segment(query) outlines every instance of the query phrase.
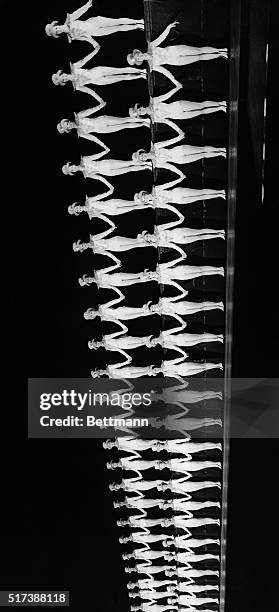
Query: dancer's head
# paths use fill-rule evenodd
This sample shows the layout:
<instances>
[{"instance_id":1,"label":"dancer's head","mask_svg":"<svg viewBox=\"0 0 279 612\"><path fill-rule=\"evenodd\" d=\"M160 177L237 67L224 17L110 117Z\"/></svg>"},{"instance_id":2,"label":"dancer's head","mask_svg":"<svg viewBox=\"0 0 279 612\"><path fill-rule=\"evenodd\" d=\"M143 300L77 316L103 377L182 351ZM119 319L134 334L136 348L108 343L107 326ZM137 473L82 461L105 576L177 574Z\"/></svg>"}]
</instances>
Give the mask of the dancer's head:
<instances>
[{"instance_id":1,"label":"dancer's head","mask_svg":"<svg viewBox=\"0 0 279 612\"><path fill-rule=\"evenodd\" d=\"M88 275L84 274L83 276L78 279L79 285L83 287L84 286L89 286L92 281L90 277Z\"/></svg>"},{"instance_id":2,"label":"dancer's head","mask_svg":"<svg viewBox=\"0 0 279 612\"><path fill-rule=\"evenodd\" d=\"M77 202L74 203L68 206L68 212L70 215L74 215L77 216L85 209L81 206L77 205Z\"/></svg>"},{"instance_id":3,"label":"dancer's head","mask_svg":"<svg viewBox=\"0 0 279 612\"><path fill-rule=\"evenodd\" d=\"M111 450L113 448L117 446L117 444L116 440L109 439L103 442L103 448L107 450ZM118 489L113 489L116 490Z\"/></svg>"},{"instance_id":4,"label":"dancer's head","mask_svg":"<svg viewBox=\"0 0 279 612\"><path fill-rule=\"evenodd\" d=\"M84 312L84 318L87 320L92 320L99 316L99 311L97 310L91 309L93 308L88 308L87 311Z\"/></svg>"},{"instance_id":5,"label":"dancer's head","mask_svg":"<svg viewBox=\"0 0 279 612\"><path fill-rule=\"evenodd\" d=\"M62 26L58 24L58 21L53 21L45 26L45 31L47 35L47 36L57 38L59 38L60 35L66 31L65 28L65 26Z\"/></svg>"},{"instance_id":6,"label":"dancer's head","mask_svg":"<svg viewBox=\"0 0 279 612\"><path fill-rule=\"evenodd\" d=\"M103 342L101 341L89 340L88 343L88 348L93 350L97 350L99 348L103 347Z\"/></svg>"},{"instance_id":7,"label":"dancer's head","mask_svg":"<svg viewBox=\"0 0 279 612\"><path fill-rule=\"evenodd\" d=\"M171 605L175 605L177 603L177 599L173 597L172 598L168 598L167 601L168 604Z\"/></svg>"},{"instance_id":8,"label":"dancer's head","mask_svg":"<svg viewBox=\"0 0 279 612\"><path fill-rule=\"evenodd\" d=\"M94 378L100 378L101 376L106 374L108 372L105 370L100 369L96 369L91 371L91 377ZM102 428L106 426L104 425L100 427Z\"/></svg>"},{"instance_id":9,"label":"dancer's head","mask_svg":"<svg viewBox=\"0 0 279 612\"><path fill-rule=\"evenodd\" d=\"M143 52L137 49L134 49L133 52L128 54L127 57L127 61L130 66L141 66L145 58Z\"/></svg>"},{"instance_id":10,"label":"dancer's head","mask_svg":"<svg viewBox=\"0 0 279 612\"><path fill-rule=\"evenodd\" d=\"M73 251L76 252L83 252L86 248L86 244L81 242L79 239L78 241L74 242L73 245Z\"/></svg>"},{"instance_id":11,"label":"dancer's head","mask_svg":"<svg viewBox=\"0 0 279 612\"><path fill-rule=\"evenodd\" d=\"M133 592L129 592L129 596L130 598L134 598L139 597L139 592L137 591L131 591Z\"/></svg>"},{"instance_id":12,"label":"dancer's head","mask_svg":"<svg viewBox=\"0 0 279 612\"><path fill-rule=\"evenodd\" d=\"M68 133L77 126L76 125L76 124L67 119L62 119L57 125L57 129L60 134Z\"/></svg>"},{"instance_id":13,"label":"dancer's head","mask_svg":"<svg viewBox=\"0 0 279 612\"><path fill-rule=\"evenodd\" d=\"M109 484L109 487L110 491L115 492L119 491L119 490L123 489L123 485L118 483L113 483ZM103 445L104 447L104 442ZM104 448L106 448L105 446Z\"/></svg>"},{"instance_id":14,"label":"dancer's head","mask_svg":"<svg viewBox=\"0 0 279 612\"><path fill-rule=\"evenodd\" d=\"M129 581L127 584L127 588L130 590L133 589L138 588L138 584L134 582Z\"/></svg>"},{"instance_id":15,"label":"dancer's head","mask_svg":"<svg viewBox=\"0 0 279 612\"><path fill-rule=\"evenodd\" d=\"M176 568L175 566L171 566L165 570L165 575L168 577L173 577L177 572Z\"/></svg>"},{"instance_id":16,"label":"dancer's head","mask_svg":"<svg viewBox=\"0 0 279 612\"><path fill-rule=\"evenodd\" d=\"M166 468L164 467L167 467L165 462L164 461L156 460L154 464L155 469L158 470L162 470Z\"/></svg>"},{"instance_id":17,"label":"dancer's head","mask_svg":"<svg viewBox=\"0 0 279 612\"><path fill-rule=\"evenodd\" d=\"M66 175L72 175L76 173L79 169L79 166L71 164L70 161L62 166L62 172Z\"/></svg>"},{"instance_id":18,"label":"dancer's head","mask_svg":"<svg viewBox=\"0 0 279 612\"><path fill-rule=\"evenodd\" d=\"M126 506L126 503L125 502L115 501L113 503L114 508L117 508L115 509L120 508Z\"/></svg>"},{"instance_id":19,"label":"dancer's head","mask_svg":"<svg viewBox=\"0 0 279 612\"><path fill-rule=\"evenodd\" d=\"M133 558L134 558L134 553L123 553L122 556L123 560L129 560Z\"/></svg>"},{"instance_id":20,"label":"dancer's head","mask_svg":"<svg viewBox=\"0 0 279 612\"><path fill-rule=\"evenodd\" d=\"M147 153L144 149L140 149L138 150L132 154L132 159L133 161L138 163L140 162L144 162L148 161L149 157L149 153Z\"/></svg>"},{"instance_id":21,"label":"dancer's head","mask_svg":"<svg viewBox=\"0 0 279 612\"><path fill-rule=\"evenodd\" d=\"M162 481L157 484L157 490L161 492L167 491L169 489L169 485L166 481Z\"/></svg>"},{"instance_id":22,"label":"dancer's head","mask_svg":"<svg viewBox=\"0 0 279 612\"><path fill-rule=\"evenodd\" d=\"M121 544L125 544L129 543L130 539L131 540L130 536L121 536L120 538L119 536L119 541Z\"/></svg>"},{"instance_id":23,"label":"dancer's head","mask_svg":"<svg viewBox=\"0 0 279 612\"><path fill-rule=\"evenodd\" d=\"M176 585L168 585L167 587L167 591L171 593L176 593L176 587L177 589Z\"/></svg>"},{"instance_id":24,"label":"dancer's head","mask_svg":"<svg viewBox=\"0 0 279 612\"><path fill-rule=\"evenodd\" d=\"M123 527L127 526L129 525L129 521L122 519L118 519L116 523L118 525L116 526Z\"/></svg>"},{"instance_id":25,"label":"dancer's head","mask_svg":"<svg viewBox=\"0 0 279 612\"><path fill-rule=\"evenodd\" d=\"M153 202L152 194L151 194L146 191L142 190L141 191L135 194L134 196L134 200L136 204L149 204Z\"/></svg>"},{"instance_id":26,"label":"dancer's head","mask_svg":"<svg viewBox=\"0 0 279 612\"><path fill-rule=\"evenodd\" d=\"M165 446L165 443L162 441L156 441L152 446L152 451L156 452L160 452L160 451L164 450Z\"/></svg>"},{"instance_id":27,"label":"dancer's head","mask_svg":"<svg viewBox=\"0 0 279 612\"><path fill-rule=\"evenodd\" d=\"M136 119L146 115L147 113L148 115L148 108L141 106L137 103L134 106L129 108L129 116Z\"/></svg>"},{"instance_id":28,"label":"dancer's head","mask_svg":"<svg viewBox=\"0 0 279 612\"><path fill-rule=\"evenodd\" d=\"M162 519L161 524L164 527L169 527L173 524L172 519L168 518L164 519Z\"/></svg>"},{"instance_id":29,"label":"dancer's head","mask_svg":"<svg viewBox=\"0 0 279 612\"><path fill-rule=\"evenodd\" d=\"M160 501L159 504L159 508L163 510L167 510L170 506L170 503L167 501Z\"/></svg>"},{"instance_id":30,"label":"dancer's head","mask_svg":"<svg viewBox=\"0 0 279 612\"><path fill-rule=\"evenodd\" d=\"M157 338L155 338L149 337L147 341L146 342L145 346L148 348L152 348L156 346L157 346L158 343ZM156 449L154 450L157 450L157 446ZM156 446L156 445L157 444L153 445Z\"/></svg>"},{"instance_id":31,"label":"dancer's head","mask_svg":"<svg viewBox=\"0 0 279 612\"><path fill-rule=\"evenodd\" d=\"M163 547L168 548L173 545L173 540L174 540L173 536L170 536L168 540L164 540L163 543Z\"/></svg>"},{"instance_id":32,"label":"dancer's head","mask_svg":"<svg viewBox=\"0 0 279 612\"><path fill-rule=\"evenodd\" d=\"M57 85L65 86L68 81L71 80L71 75L64 73L61 69L52 75L52 81L54 85L59 86Z\"/></svg>"},{"instance_id":33,"label":"dancer's head","mask_svg":"<svg viewBox=\"0 0 279 612\"><path fill-rule=\"evenodd\" d=\"M114 470L118 468L119 467L121 467L121 463L119 462L115 462L111 461L106 464L107 469L112 470Z\"/></svg>"}]
</instances>

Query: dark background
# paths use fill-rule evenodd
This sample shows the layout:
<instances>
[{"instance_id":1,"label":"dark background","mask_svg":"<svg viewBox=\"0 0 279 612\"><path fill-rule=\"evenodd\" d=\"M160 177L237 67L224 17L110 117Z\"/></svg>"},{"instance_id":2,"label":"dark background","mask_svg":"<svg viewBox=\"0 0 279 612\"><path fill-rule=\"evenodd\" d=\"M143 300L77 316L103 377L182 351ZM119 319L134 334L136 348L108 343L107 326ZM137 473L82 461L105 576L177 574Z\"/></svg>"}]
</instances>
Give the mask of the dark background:
<instances>
[{"instance_id":1,"label":"dark background","mask_svg":"<svg viewBox=\"0 0 279 612\"><path fill-rule=\"evenodd\" d=\"M50 75L60 67L67 69L69 48L75 59L90 51L87 44L82 52L79 43L68 46L64 40L49 40L44 33L44 24L53 19L63 19L66 11L77 7L75 3L63 1L58 4L52 1L26 4L2 2L2 39L5 51L2 62L2 81L4 85L4 111L2 115L3 151L6 163L2 178L4 190L3 206L2 261L9 262L3 266L3 288L7 296L8 314L3 316L3 334L8 340L6 359L11 356L11 376L81 376L88 372L88 326L81 316L84 310L98 301L94 290L77 288L77 276L92 269L88 255L77 255L72 252L72 242L80 237L86 241L89 233L88 219L68 217L66 209L81 191L82 180L61 175L61 165L67 161L78 161L75 136L57 137L55 123L78 108L70 86L53 88ZM101 442L86 440L62 441L26 440L25 397L20 384L7 378L8 390L3 394L4 406L9 409L13 430L2 457L1 585L3 589L67 589L71 591L72 609L106 611L129 610L115 522ZM247 82L252 63L248 61L247 46L249 24L245 10L243 14L239 146L239 190L236 225L235 296L233 358L233 376L277 376L277 241L278 223L277 172L277 116L278 8L273 1L269 31L270 53L267 102L267 130L266 197L263 207L259 202L257 165L253 156L253 134L249 117ZM276 611L276 501L278 442L252 441L232 441L231 450L227 563L228 567L227 611ZM118 36L111 37L110 46L96 56L101 64L116 65L115 56L124 58L132 44L128 33L120 45ZM219 10L228 10L228 5L211 0L205 3L211 21L207 42L221 45L223 32L218 21ZM113 107L106 106L105 113L123 114L124 85L113 89ZM96 14L120 15L120 4L95 3ZM133 82L133 90L127 85L125 96L131 92L131 105L137 99L145 101L144 85ZM123 15L142 16L141 2L121 3ZM208 77L214 95L219 94L213 71ZM187 3L188 28L184 35L194 31L195 20L189 21L190 7ZM142 34L132 33L133 47L140 45ZM88 101L80 93L78 109L86 108ZM176 1L172 14L186 10ZM145 129L137 133L145 147ZM12 84L16 87L14 97L8 100ZM167 13L168 3L161 0L161 9ZM131 216L130 223L138 227L139 219ZM100 91L109 99L109 87ZM191 43L200 43L192 34ZM8 438L3 427L2 441ZM15 137L11 136L11 127L15 127ZM153 218L144 220L152 226Z\"/></svg>"}]
</instances>

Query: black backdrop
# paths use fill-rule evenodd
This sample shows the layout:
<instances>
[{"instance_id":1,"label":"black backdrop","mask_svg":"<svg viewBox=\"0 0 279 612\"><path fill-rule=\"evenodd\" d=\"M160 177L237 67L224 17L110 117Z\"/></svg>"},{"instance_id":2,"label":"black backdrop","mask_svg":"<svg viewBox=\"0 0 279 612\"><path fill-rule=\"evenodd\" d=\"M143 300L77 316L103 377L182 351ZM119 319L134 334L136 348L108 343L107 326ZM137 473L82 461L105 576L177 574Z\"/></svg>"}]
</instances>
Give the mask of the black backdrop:
<instances>
[{"instance_id":1,"label":"black backdrop","mask_svg":"<svg viewBox=\"0 0 279 612\"><path fill-rule=\"evenodd\" d=\"M2 182L4 188L2 248L2 261L8 261L3 267L3 289L7 292L8 316L2 320L11 355L11 376L27 374L26 350L29 376L76 376L84 374L84 364L88 357L88 328L81 315L84 308L84 292L75 286L76 278L90 267L89 257L72 254L72 240L78 238L87 239L88 222L69 218L65 208L73 199L73 189L79 190L79 179L62 177L60 167L66 160L76 161L73 136L59 138L56 134L56 122L66 114L65 109L77 110L70 87L54 88L50 82L51 73L60 67L67 68L69 47L65 42L47 39L44 33L44 24L56 18L62 20L66 9L71 11L75 4L63 0L58 5L53 0L39 4L2 1L2 34L5 50L2 60L2 81L5 86L2 128L6 164ZM27 440L23 394L13 380L9 386L3 410L9 410L13 429L7 448L2 450L1 589L71 589L73 609L128 610L125 582L110 496L107 492L107 479L101 442ZM276 536L276 478L274 471L278 455L278 442L232 442L228 566L228 610L276 610L274 596ZM237 262L234 358L234 374L238 376L277 375L276 306L274 294L276 271L276 180L270 161L267 168L269 200L264 211L254 210L251 181L247 181L248 156L244 152L240 176L242 195L237 221ZM276 16L275 11L273 17L268 143L269 161L276 151L276 114L275 70L277 61ZM241 146L249 151L244 95L240 128ZM119 15L119 4L96 3L96 13ZM141 16L140 2L126 3L125 14ZM116 115L121 108L121 87L114 86L115 99L113 111ZM79 56L79 43L70 47L74 58ZM17 329L29 330L24 338L16 331L14 342L11 335ZM15 84L15 96L8 99L11 85ZM79 109L87 104L80 95ZM258 297L251 305L250 295ZM23 424L15 427L21 416ZM131 36L139 41L140 33ZM9 282L14 293L8 292ZM3 428L2 441L7 437ZM15 126L15 137L10 133ZM120 50L117 37L117 55Z\"/></svg>"}]
</instances>

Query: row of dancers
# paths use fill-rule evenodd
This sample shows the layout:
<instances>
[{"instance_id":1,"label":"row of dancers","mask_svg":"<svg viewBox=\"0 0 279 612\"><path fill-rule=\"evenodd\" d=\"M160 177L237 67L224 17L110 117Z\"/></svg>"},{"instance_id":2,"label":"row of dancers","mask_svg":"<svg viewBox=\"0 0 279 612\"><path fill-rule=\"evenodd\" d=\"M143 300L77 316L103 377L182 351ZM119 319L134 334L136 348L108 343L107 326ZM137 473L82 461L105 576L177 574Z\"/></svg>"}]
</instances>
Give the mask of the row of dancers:
<instances>
[{"instance_id":1,"label":"row of dancers","mask_svg":"<svg viewBox=\"0 0 279 612\"><path fill-rule=\"evenodd\" d=\"M220 477L221 461L204 459L207 453L213 453L219 460L223 446L217 442L191 442L183 440L144 440L130 436L107 440L102 444L106 450L116 449L120 455L119 461L106 464L109 469L122 469L122 478L120 483L113 483L108 486L113 493L121 491L125 496L124 501L114 501L114 508L123 509L128 513L128 519L117 519L118 526L129 530L129 535L119 537L120 543L129 547L130 552L125 552L122 556L124 561L129 562L124 571L133 577L128 583L128 587L132 611L140 610L154 612L163 612L169 610L196 610L205 605L219 604L218 565L220 558L220 501L215 497L206 501L199 496L202 491L218 491L221 487ZM168 481L150 477L154 469L158 470L158 463L160 469L169 470L170 477ZM159 452L167 453L170 458L166 461L153 459L152 455ZM204 470L210 470L217 475L211 480L202 480ZM206 537L206 529L218 531L217 537ZM131 471L137 475L126 477ZM164 516L164 512L168 512L169 516ZM135 598L136 606L132 603Z\"/></svg>"},{"instance_id":2,"label":"row of dancers","mask_svg":"<svg viewBox=\"0 0 279 612\"><path fill-rule=\"evenodd\" d=\"M75 123L65 119L58 124L59 133L69 132L75 127L79 136L83 136L96 143L102 148L101 152L81 157L81 163L77 166L69 164L63 165L63 172L70 175L81 170L85 178L93 178L105 183L108 189L104 194L86 198L86 204L82 207L75 203L69 206L70 214L78 214L83 210L87 211L90 219L98 217L108 224L108 229L98 234L91 235L88 243L77 241L72 245L75 252L82 252L89 249L95 254L103 255L113 260L113 265L94 271L93 275L84 275L78 280L81 286L94 284L99 288L110 288L118 296L104 304L100 304L97 310L90 308L84 313L85 319L90 320L100 317L102 322L113 321L121 330L103 336L101 343L89 339L88 348L96 349L102 346L107 350L120 353L124 359L117 364L108 364L105 370L95 369L91 373L94 378L105 374L112 378L134 378L162 374L179 378L200 373L210 369L223 369L222 363L198 363L185 361L189 357L182 347L195 345L202 342L223 342L222 334L197 334L173 333L185 330L186 324L182 317L207 310L224 309L223 302L192 302L184 300L188 293L180 283L195 278L214 275L224 276L224 268L220 266L197 266L185 265L186 255L182 247L190 243L212 239L224 239L226 233L222 230L176 227L184 222L185 218L173 204L185 204L217 197L225 198L225 190L197 190L176 186L186 177L177 166L209 157L226 156L226 149L214 147L195 147L191 145L172 146L184 138L184 132L173 122L174 118L191 118L199 114L226 110L226 103L195 103L182 101L166 104L166 100L181 88L181 84L173 81L175 87L168 93L151 100L148 109L137 104L129 110L129 118L102 116L93 119L91 115L107 105L102 98L90 89L98 103L97 107L75 114ZM108 133L131 127L150 126L155 120L167 123L176 133L175 137L166 141L152 144L150 152L139 150L134 153L131 160L101 159L111 150L94 133ZM154 187L151 194L143 191L135 194L133 201L117 199L103 199L113 194L114 188L106 177L141 170L152 170L156 167L166 169L176 174L176 179L164 185ZM119 235L109 236L117 228L111 216L149 207L166 209L175 214L175 221L154 226L154 233L144 231L133 238ZM122 252L149 247L172 250L180 254L176 259L165 263L158 263L156 270L145 270L139 273L130 273L119 271L122 263L118 256ZM149 302L140 307L131 307L120 304L126 299L120 288L147 282L156 282L160 286L173 286L179 291L174 297L161 297L156 305ZM158 338L129 336L125 321L155 315L174 318L179 324L176 328L161 333ZM85 21L78 19L91 7L90 2L67 18L67 24L58 27L57 22L47 26L47 34L57 36L65 32L74 34L84 26L87 32L86 37L91 36L102 18L93 17ZM129 350L133 351L140 346L152 347L160 344L165 349L174 350L180 355L174 359L165 359L159 368L152 364L139 367L133 365ZM151 43L149 52L163 61L164 55L168 56L168 64L174 62L174 56L181 63L182 46L176 45L163 50L160 46L173 28L178 26L176 22L168 25L160 37ZM83 85L94 84L90 71L82 68L95 54L96 46L92 52L77 64L76 68ZM187 58L205 59L206 51L192 52L189 46ZM139 53L129 56L129 62L140 61ZM105 67L96 67L93 72L100 69L109 77L112 73ZM224 55L224 50L215 50L218 55ZM68 79L63 79L58 82L65 84ZM129 24L138 27L139 23Z\"/></svg>"}]
</instances>

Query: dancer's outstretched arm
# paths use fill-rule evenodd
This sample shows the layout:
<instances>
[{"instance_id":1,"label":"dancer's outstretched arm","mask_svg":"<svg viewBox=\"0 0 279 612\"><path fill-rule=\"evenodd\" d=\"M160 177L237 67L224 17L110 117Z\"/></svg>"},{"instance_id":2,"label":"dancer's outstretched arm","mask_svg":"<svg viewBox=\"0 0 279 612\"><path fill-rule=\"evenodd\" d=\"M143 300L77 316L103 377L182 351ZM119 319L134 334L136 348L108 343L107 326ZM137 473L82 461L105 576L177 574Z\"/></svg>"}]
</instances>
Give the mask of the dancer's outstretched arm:
<instances>
[{"instance_id":1,"label":"dancer's outstretched arm","mask_svg":"<svg viewBox=\"0 0 279 612\"><path fill-rule=\"evenodd\" d=\"M109 152L110 152L110 148L105 145L101 140L94 136L90 135L88 135L89 139L100 145L103 149L104 150L99 153L93 154L87 157L89 158L93 161L94 161L103 157Z\"/></svg>"},{"instance_id":2,"label":"dancer's outstretched arm","mask_svg":"<svg viewBox=\"0 0 279 612\"><path fill-rule=\"evenodd\" d=\"M156 104L156 103L163 102L169 99L182 88L182 84L180 83L177 84L177 85L168 92L159 96L154 97L154 98L150 100Z\"/></svg>"},{"instance_id":3,"label":"dancer's outstretched arm","mask_svg":"<svg viewBox=\"0 0 279 612\"><path fill-rule=\"evenodd\" d=\"M88 0L88 2L84 5L69 15L72 21L80 19L80 17L92 7L92 0Z\"/></svg>"},{"instance_id":4,"label":"dancer's outstretched arm","mask_svg":"<svg viewBox=\"0 0 279 612\"><path fill-rule=\"evenodd\" d=\"M185 297L188 295L188 291L185 291L177 282L173 281L169 281L168 284L169 285L173 286L179 290L179 294L173 297L165 298L170 302L175 302L180 299Z\"/></svg>"},{"instance_id":5,"label":"dancer's outstretched arm","mask_svg":"<svg viewBox=\"0 0 279 612\"><path fill-rule=\"evenodd\" d=\"M163 262L165 263L160 264L160 269L166 269L174 267L174 266L187 258L186 254L183 251L183 255L182 255L178 258L175 259L168 262Z\"/></svg>"},{"instance_id":6,"label":"dancer's outstretched arm","mask_svg":"<svg viewBox=\"0 0 279 612\"><path fill-rule=\"evenodd\" d=\"M74 64L78 68L84 67L83 66L91 60L96 53L97 52L95 48L94 50L87 55L83 58Z\"/></svg>"},{"instance_id":7,"label":"dancer's outstretched arm","mask_svg":"<svg viewBox=\"0 0 279 612\"><path fill-rule=\"evenodd\" d=\"M174 349L178 352L183 356L177 357L171 360L167 360L170 361L168 362L174 365L182 362L188 357L187 353L185 353L185 351L179 347L178 346Z\"/></svg>"},{"instance_id":8,"label":"dancer's outstretched arm","mask_svg":"<svg viewBox=\"0 0 279 612\"><path fill-rule=\"evenodd\" d=\"M103 199L107 196L112 194L114 192L114 188L110 182L104 177L102 178L105 180L101 181L108 187L108 190L100 194L90 197L86 195L86 204L89 204L90 206L90 201L98 201Z\"/></svg>"},{"instance_id":9,"label":"dancer's outstretched arm","mask_svg":"<svg viewBox=\"0 0 279 612\"><path fill-rule=\"evenodd\" d=\"M106 274L107 273L112 272L112 271L120 268L121 266L121 262L119 261L115 264L101 269L102 273Z\"/></svg>"},{"instance_id":10,"label":"dancer's outstretched arm","mask_svg":"<svg viewBox=\"0 0 279 612\"><path fill-rule=\"evenodd\" d=\"M166 230L179 225L185 220L185 216L176 209L173 208L175 207L171 207L171 211L173 209L175 210L177 214L178 220L173 221L168 223L161 224L159 225L159 229L161 229Z\"/></svg>"},{"instance_id":11,"label":"dancer's outstretched arm","mask_svg":"<svg viewBox=\"0 0 279 612\"><path fill-rule=\"evenodd\" d=\"M156 67L156 72L158 72L160 73L170 80L174 85L178 87L178 86L181 87L181 83L178 81L177 80L171 72L163 66L158 66L160 67Z\"/></svg>"},{"instance_id":12,"label":"dancer's outstretched arm","mask_svg":"<svg viewBox=\"0 0 279 612\"><path fill-rule=\"evenodd\" d=\"M90 240L93 240L94 242L94 238L102 239L109 235L110 234L116 229L116 225L108 218L104 216L103 215L104 220L108 223L110 227L106 230L102 232L95 235L90 235ZM100 217L101 218L102 218L101 214Z\"/></svg>"},{"instance_id":13,"label":"dancer's outstretched arm","mask_svg":"<svg viewBox=\"0 0 279 612\"><path fill-rule=\"evenodd\" d=\"M177 245L173 242L170 242L167 244L167 248L173 249L175 250L182 255L185 260L185 254L183 250ZM159 243L158 246L160 247ZM164 247L165 249L165 246Z\"/></svg>"},{"instance_id":14,"label":"dancer's outstretched arm","mask_svg":"<svg viewBox=\"0 0 279 612\"><path fill-rule=\"evenodd\" d=\"M172 29L178 25L178 22L176 21L171 23L170 23L160 35L153 41L150 44L151 51L152 51L152 47L158 47L167 37Z\"/></svg>"},{"instance_id":15,"label":"dancer's outstretched arm","mask_svg":"<svg viewBox=\"0 0 279 612\"><path fill-rule=\"evenodd\" d=\"M84 93L88 93L90 95L100 103L94 107L90 109L90 114L92 114L96 113L100 109L105 107L107 103L92 89L86 86L80 86L79 85L78 90ZM87 115L89 114L85 115L83 116L89 116ZM87 111L83 111L84 113Z\"/></svg>"},{"instance_id":16,"label":"dancer's outstretched arm","mask_svg":"<svg viewBox=\"0 0 279 612\"><path fill-rule=\"evenodd\" d=\"M121 367L130 363L131 363L132 359L130 355L125 351L121 349L115 349L115 351L120 353L121 354L125 357L125 359L124 361L113 364L113 368L116 369L121 368Z\"/></svg>"},{"instance_id":17,"label":"dancer's outstretched arm","mask_svg":"<svg viewBox=\"0 0 279 612\"><path fill-rule=\"evenodd\" d=\"M112 300L111 300L104 305L108 308L109 308L112 306L117 304L125 300L125 296L123 294L120 290L120 289L116 287L112 288L115 290L119 297Z\"/></svg>"},{"instance_id":18,"label":"dancer's outstretched arm","mask_svg":"<svg viewBox=\"0 0 279 612\"><path fill-rule=\"evenodd\" d=\"M180 182L186 178L186 177L182 171L178 168L172 164L168 162L164 162L166 163L160 165L159 167L170 171L180 177L180 180L176 182Z\"/></svg>"},{"instance_id":19,"label":"dancer's outstretched arm","mask_svg":"<svg viewBox=\"0 0 279 612\"><path fill-rule=\"evenodd\" d=\"M121 266L121 262L120 261L114 254L109 251L105 251L107 252L101 253L102 255L107 257L112 260L117 264L118 264L118 268L119 267Z\"/></svg>"},{"instance_id":20,"label":"dancer's outstretched arm","mask_svg":"<svg viewBox=\"0 0 279 612\"><path fill-rule=\"evenodd\" d=\"M159 148L165 148L178 142L182 140L185 136L185 135L184 131L180 129L180 128L171 122L165 119L164 123L169 124L171 124L171 128L175 125L175 131L177 132L177 136L174 137L165 141L157 142L155 144L155 151Z\"/></svg>"}]
</instances>

